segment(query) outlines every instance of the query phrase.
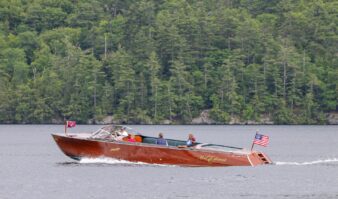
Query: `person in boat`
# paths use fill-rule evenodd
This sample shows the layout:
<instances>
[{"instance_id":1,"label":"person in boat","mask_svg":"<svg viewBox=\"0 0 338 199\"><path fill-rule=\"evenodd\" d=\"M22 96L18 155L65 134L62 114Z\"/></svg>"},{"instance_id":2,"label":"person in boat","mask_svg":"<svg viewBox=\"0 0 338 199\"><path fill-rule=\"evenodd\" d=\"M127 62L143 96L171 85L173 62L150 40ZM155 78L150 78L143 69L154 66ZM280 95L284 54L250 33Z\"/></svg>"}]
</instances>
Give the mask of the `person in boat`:
<instances>
[{"instance_id":1,"label":"person in boat","mask_svg":"<svg viewBox=\"0 0 338 199\"><path fill-rule=\"evenodd\" d=\"M128 132L127 132L125 127L121 128L120 134L124 136L128 136Z\"/></svg>"},{"instance_id":2,"label":"person in boat","mask_svg":"<svg viewBox=\"0 0 338 199\"><path fill-rule=\"evenodd\" d=\"M193 134L190 133L188 136L188 140L186 141L186 145L179 145L176 147L180 148L184 148L193 147L195 145L196 141L196 140Z\"/></svg>"},{"instance_id":3,"label":"person in boat","mask_svg":"<svg viewBox=\"0 0 338 199\"><path fill-rule=\"evenodd\" d=\"M161 145L169 146L168 145L168 144L167 140L163 138L163 134L161 133L160 132L156 141L156 144Z\"/></svg>"},{"instance_id":4,"label":"person in boat","mask_svg":"<svg viewBox=\"0 0 338 199\"><path fill-rule=\"evenodd\" d=\"M188 141L187 139L186 145L187 147L191 147L194 146L194 145L196 141L196 140L193 134L190 133L188 136Z\"/></svg>"},{"instance_id":5,"label":"person in boat","mask_svg":"<svg viewBox=\"0 0 338 199\"><path fill-rule=\"evenodd\" d=\"M135 137L134 135L128 135L128 140L126 141L131 142L136 142Z\"/></svg>"},{"instance_id":6,"label":"person in boat","mask_svg":"<svg viewBox=\"0 0 338 199\"><path fill-rule=\"evenodd\" d=\"M121 130L117 132L116 140L118 141L122 141L124 139L122 138L128 137L128 133L124 127L120 129Z\"/></svg>"}]
</instances>

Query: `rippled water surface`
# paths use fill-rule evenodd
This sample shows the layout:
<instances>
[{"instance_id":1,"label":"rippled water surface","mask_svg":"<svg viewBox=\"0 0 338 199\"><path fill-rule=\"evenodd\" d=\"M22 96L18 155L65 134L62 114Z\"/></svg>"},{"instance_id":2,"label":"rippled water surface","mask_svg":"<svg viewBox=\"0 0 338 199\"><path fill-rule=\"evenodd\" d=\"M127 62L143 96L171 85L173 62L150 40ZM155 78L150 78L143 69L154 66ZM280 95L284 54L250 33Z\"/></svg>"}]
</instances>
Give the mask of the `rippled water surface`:
<instances>
[{"instance_id":1,"label":"rippled water surface","mask_svg":"<svg viewBox=\"0 0 338 199\"><path fill-rule=\"evenodd\" d=\"M160 131L167 137L184 140L189 132L194 133L199 142L222 144L250 148L253 137L257 128L263 134L270 135L270 146L265 148L256 145L254 149L265 151L275 163L274 165L253 167L189 168L173 166L163 166L138 163L132 163L105 158L95 159L84 159L79 162L71 160L62 153L51 138L50 133L63 132L63 125L0 125L0 199L20 198L31 199L49 198L53 199L82 198L135 198L139 199L164 198L227 198L231 199L242 198L254 199L267 198L276 199L280 198L315 199L319 198L330 199L338 199L338 126L131 126L143 134L156 136ZM93 131L101 126L80 125L70 131L74 133Z\"/></svg>"}]
</instances>

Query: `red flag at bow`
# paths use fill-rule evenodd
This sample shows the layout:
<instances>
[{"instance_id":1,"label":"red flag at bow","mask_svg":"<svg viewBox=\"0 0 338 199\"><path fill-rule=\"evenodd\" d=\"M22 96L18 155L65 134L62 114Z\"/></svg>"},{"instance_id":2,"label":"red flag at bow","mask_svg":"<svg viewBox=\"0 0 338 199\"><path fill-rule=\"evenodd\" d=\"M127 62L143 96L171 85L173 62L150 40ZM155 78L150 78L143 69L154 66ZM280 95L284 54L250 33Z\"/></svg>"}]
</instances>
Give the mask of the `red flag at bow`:
<instances>
[{"instance_id":1,"label":"red flag at bow","mask_svg":"<svg viewBox=\"0 0 338 199\"><path fill-rule=\"evenodd\" d=\"M68 128L72 128L76 126L76 121L66 121L66 125Z\"/></svg>"}]
</instances>

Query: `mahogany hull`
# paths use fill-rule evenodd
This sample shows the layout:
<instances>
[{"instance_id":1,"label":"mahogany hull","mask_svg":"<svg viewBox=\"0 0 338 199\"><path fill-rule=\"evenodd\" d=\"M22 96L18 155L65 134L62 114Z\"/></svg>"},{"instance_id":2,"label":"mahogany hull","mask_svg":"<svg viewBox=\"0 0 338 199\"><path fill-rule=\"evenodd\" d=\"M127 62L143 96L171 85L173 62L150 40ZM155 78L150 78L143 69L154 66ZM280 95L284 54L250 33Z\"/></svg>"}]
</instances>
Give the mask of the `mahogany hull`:
<instances>
[{"instance_id":1,"label":"mahogany hull","mask_svg":"<svg viewBox=\"0 0 338 199\"><path fill-rule=\"evenodd\" d=\"M164 146L152 144L124 142L115 142L86 139L75 137L71 137L62 135L52 134L55 141L64 154L74 159L78 160L84 157L91 158L106 157L134 162L141 162L153 164L182 165L180 166L253 166L272 163L270 159L263 153L257 151L247 152L249 151L229 152L224 152L191 148L180 148L172 146Z\"/></svg>"}]
</instances>

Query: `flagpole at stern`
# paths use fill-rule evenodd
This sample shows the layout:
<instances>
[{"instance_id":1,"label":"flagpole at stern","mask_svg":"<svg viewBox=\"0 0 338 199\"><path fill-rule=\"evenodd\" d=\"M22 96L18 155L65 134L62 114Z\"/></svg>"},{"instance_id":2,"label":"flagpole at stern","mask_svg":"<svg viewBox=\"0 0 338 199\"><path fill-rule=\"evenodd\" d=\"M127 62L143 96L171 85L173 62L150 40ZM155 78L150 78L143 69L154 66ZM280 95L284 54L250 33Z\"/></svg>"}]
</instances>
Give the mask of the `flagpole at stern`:
<instances>
[{"instance_id":1,"label":"flagpole at stern","mask_svg":"<svg viewBox=\"0 0 338 199\"><path fill-rule=\"evenodd\" d=\"M254 146L254 140L251 147L251 152L253 150ZM254 139L255 141L256 136L259 131L257 129L256 132Z\"/></svg>"},{"instance_id":2,"label":"flagpole at stern","mask_svg":"<svg viewBox=\"0 0 338 199\"><path fill-rule=\"evenodd\" d=\"M254 146L254 142L253 142L251 147L251 151L252 151Z\"/></svg>"}]
</instances>

